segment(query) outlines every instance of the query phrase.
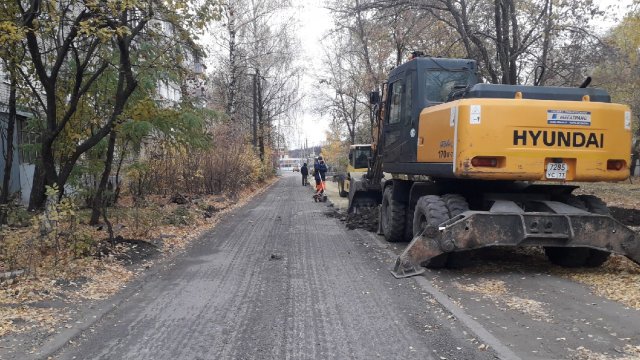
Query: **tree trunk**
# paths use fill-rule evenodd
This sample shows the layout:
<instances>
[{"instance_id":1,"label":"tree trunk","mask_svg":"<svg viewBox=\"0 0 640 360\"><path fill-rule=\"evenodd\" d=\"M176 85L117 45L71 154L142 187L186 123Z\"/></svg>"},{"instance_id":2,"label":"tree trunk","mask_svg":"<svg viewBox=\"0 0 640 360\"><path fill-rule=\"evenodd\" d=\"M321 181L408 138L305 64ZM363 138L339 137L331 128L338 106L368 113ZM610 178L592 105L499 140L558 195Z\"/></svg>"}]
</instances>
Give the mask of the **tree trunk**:
<instances>
[{"instance_id":1,"label":"tree trunk","mask_svg":"<svg viewBox=\"0 0 640 360\"><path fill-rule=\"evenodd\" d=\"M46 201L46 175L43 167L40 160L35 164L35 168L30 196L28 209L31 211L39 209L42 209Z\"/></svg>"},{"instance_id":2,"label":"tree trunk","mask_svg":"<svg viewBox=\"0 0 640 360\"><path fill-rule=\"evenodd\" d=\"M232 122L235 118L236 106L236 100L238 69L236 47L236 21L235 23L236 15L234 6L229 3L228 6L228 11L227 28L229 35L228 45L229 49L229 80L227 96L228 96L226 107L227 107L226 111L229 115Z\"/></svg>"},{"instance_id":3,"label":"tree trunk","mask_svg":"<svg viewBox=\"0 0 640 360\"><path fill-rule=\"evenodd\" d=\"M534 79L534 82L537 82L537 85L544 86L548 75L547 73L549 69L548 59L549 55L549 50L551 42L552 17L553 13L553 2L549 0L545 0L545 6L544 11L546 19L545 24L543 43L542 49L541 64L539 64L543 66L543 70L541 75L539 79Z\"/></svg>"},{"instance_id":4,"label":"tree trunk","mask_svg":"<svg viewBox=\"0 0 640 360\"><path fill-rule=\"evenodd\" d=\"M104 168L99 185L93 200L92 213L90 221L90 225L96 225L99 221L102 209L107 206L106 197L104 193L106 189L113 161L115 149L115 144L117 136L116 132L112 128L109 139L106 159Z\"/></svg>"},{"instance_id":5,"label":"tree trunk","mask_svg":"<svg viewBox=\"0 0 640 360\"><path fill-rule=\"evenodd\" d=\"M114 193L113 200L114 205L117 204L121 190L120 179L120 175L123 163L126 156L128 143L130 143L128 139L122 146L122 152L121 152L116 170L115 181L115 189Z\"/></svg>"},{"instance_id":6,"label":"tree trunk","mask_svg":"<svg viewBox=\"0 0 640 360\"><path fill-rule=\"evenodd\" d=\"M5 205L9 202L11 173L13 165L14 147L14 132L16 121L16 84L15 67L16 65L14 61L10 61L9 67L10 79L10 87L8 107L9 107L9 114L7 122L5 161L4 172L2 187L2 191L0 195L0 204ZM6 224L7 216L7 207L4 206L0 212L0 224Z\"/></svg>"},{"instance_id":7,"label":"tree trunk","mask_svg":"<svg viewBox=\"0 0 640 360\"><path fill-rule=\"evenodd\" d=\"M369 87L376 86L379 82L377 75L374 71L371 61L369 47L369 41L364 27L364 23L360 9L360 4L359 0L356 0L355 5L357 10L355 16L358 37L362 45L363 57L365 64L366 70L369 76Z\"/></svg>"}]
</instances>

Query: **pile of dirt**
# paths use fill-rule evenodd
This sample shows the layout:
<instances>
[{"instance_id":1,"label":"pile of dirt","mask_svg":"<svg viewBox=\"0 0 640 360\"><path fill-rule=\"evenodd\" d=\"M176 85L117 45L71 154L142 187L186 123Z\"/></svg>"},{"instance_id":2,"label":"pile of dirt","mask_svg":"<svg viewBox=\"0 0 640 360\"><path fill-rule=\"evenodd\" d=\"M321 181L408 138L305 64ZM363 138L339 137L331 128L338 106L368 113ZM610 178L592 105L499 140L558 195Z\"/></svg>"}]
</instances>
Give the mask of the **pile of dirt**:
<instances>
[{"instance_id":1,"label":"pile of dirt","mask_svg":"<svg viewBox=\"0 0 640 360\"><path fill-rule=\"evenodd\" d=\"M131 267L136 266L146 261L150 261L156 259L161 253L161 249L156 245L148 241L136 239L126 239L118 235L114 240L113 244L109 247L108 240L103 241L104 246L98 257L111 255L124 266Z\"/></svg>"},{"instance_id":2,"label":"pile of dirt","mask_svg":"<svg viewBox=\"0 0 640 360\"><path fill-rule=\"evenodd\" d=\"M357 228L366 230L372 232L377 232L378 226L379 210L379 206L373 206L371 207L359 207L356 213L347 214L344 220L346 223L347 228L352 230Z\"/></svg>"},{"instance_id":3,"label":"pile of dirt","mask_svg":"<svg viewBox=\"0 0 640 360\"><path fill-rule=\"evenodd\" d=\"M627 226L631 226L636 227L640 226L640 209L618 207L616 206L610 206L609 208L613 217Z\"/></svg>"}]
</instances>

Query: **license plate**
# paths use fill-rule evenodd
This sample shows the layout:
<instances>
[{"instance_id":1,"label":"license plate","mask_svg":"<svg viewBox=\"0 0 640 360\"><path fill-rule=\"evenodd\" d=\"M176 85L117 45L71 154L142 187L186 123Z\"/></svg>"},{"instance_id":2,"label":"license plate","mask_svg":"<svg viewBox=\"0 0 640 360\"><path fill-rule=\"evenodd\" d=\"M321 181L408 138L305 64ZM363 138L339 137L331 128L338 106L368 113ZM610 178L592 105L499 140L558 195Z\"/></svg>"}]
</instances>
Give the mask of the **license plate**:
<instances>
[{"instance_id":1,"label":"license plate","mask_svg":"<svg viewBox=\"0 0 640 360\"><path fill-rule=\"evenodd\" d=\"M546 174L546 178L549 179L566 179L566 177L568 170L568 164L566 163L548 163L547 165Z\"/></svg>"}]
</instances>

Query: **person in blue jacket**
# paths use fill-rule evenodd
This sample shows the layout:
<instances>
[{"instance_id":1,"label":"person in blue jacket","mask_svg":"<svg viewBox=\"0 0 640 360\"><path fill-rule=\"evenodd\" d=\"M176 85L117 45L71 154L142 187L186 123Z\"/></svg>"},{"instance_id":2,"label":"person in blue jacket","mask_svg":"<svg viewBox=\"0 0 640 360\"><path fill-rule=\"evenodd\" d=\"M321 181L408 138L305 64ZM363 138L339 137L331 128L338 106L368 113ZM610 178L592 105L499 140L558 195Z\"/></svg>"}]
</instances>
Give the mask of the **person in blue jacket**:
<instances>
[{"instance_id":1,"label":"person in blue jacket","mask_svg":"<svg viewBox=\"0 0 640 360\"><path fill-rule=\"evenodd\" d=\"M324 194L327 166L324 161L322 156L318 156L314 164L314 177L316 184L316 193L313 198L317 201L318 199L322 200Z\"/></svg>"}]
</instances>

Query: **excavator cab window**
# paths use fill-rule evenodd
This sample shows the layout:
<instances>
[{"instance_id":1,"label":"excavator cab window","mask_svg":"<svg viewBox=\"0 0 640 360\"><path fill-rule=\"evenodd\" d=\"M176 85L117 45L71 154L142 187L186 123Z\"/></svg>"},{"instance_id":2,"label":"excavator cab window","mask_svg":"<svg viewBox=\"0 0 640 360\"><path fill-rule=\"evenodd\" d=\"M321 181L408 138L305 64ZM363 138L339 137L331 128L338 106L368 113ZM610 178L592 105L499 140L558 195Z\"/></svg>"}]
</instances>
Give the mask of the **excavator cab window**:
<instances>
[{"instance_id":1,"label":"excavator cab window","mask_svg":"<svg viewBox=\"0 0 640 360\"><path fill-rule=\"evenodd\" d=\"M353 156L350 156L353 162L352 164L355 169L364 169L368 168L369 164L369 159L371 155L371 147L364 147L360 148L353 149Z\"/></svg>"},{"instance_id":2,"label":"excavator cab window","mask_svg":"<svg viewBox=\"0 0 640 360\"><path fill-rule=\"evenodd\" d=\"M389 110L389 124L395 124L401 122L402 97L403 89L403 85L402 81L397 81L392 84L391 89L391 94Z\"/></svg>"},{"instance_id":3,"label":"excavator cab window","mask_svg":"<svg viewBox=\"0 0 640 360\"><path fill-rule=\"evenodd\" d=\"M425 92L428 102L433 103L442 103L447 101L451 92L465 87L470 84L472 74L467 71L452 71L436 69L430 69L426 71L425 82Z\"/></svg>"}]
</instances>

